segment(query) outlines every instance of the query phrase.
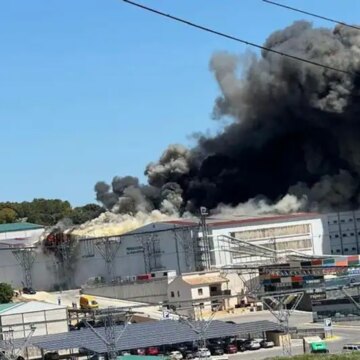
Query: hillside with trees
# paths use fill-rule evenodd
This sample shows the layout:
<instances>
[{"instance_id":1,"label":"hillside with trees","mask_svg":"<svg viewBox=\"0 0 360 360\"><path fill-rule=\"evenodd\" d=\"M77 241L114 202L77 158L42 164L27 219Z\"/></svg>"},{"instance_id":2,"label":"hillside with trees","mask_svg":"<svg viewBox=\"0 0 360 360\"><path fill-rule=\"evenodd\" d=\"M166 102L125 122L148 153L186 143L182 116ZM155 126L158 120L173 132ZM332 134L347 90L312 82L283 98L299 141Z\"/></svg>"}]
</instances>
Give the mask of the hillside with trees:
<instances>
[{"instance_id":1,"label":"hillside with trees","mask_svg":"<svg viewBox=\"0 0 360 360\"><path fill-rule=\"evenodd\" d=\"M70 219L75 224L81 224L98 216L105 210L102 207L96 204L88 204L84 206L72 208L71 204L69 202L58 199L35 199L30 202L4 202L0 203L0 224L17 222L21 221L25 221L46 226L50 226L54 225L63 219Z\"/></svg>"}]
</instances>

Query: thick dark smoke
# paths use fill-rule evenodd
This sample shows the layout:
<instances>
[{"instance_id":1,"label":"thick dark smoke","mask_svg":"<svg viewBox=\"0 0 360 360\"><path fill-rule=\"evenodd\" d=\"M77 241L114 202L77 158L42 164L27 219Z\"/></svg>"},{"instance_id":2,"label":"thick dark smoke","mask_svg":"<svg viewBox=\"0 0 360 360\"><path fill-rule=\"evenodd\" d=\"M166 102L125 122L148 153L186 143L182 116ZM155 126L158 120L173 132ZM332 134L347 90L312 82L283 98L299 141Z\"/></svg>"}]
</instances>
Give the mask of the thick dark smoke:
<instances>
[{"instance_id":1,"label":"thick dark smoke","mask_svg":"<svg viewBox=\"0 0 360 360\"><path fill-rule=\"evenodd\" d=\"M134 177L114 178L112 187L101 182L96 185L97 198L105 207L121 212L147 211L158 209L168 213L192 211L203 205L213 210L221 204L235 206L254 198L269 203L275 203L289 193L301 199L305 210L340 210L358 207L360 200L359 180L360 176L360 77L360 31L337 25L336 29L314 29L310 23L301 20L283 30L273 33L264 44L268 47L347 71L353 75L333 71L265 52L260 57L252 56L246 61L229 53L217 53L211 59L210 66L222 94L216 99L213 113L215 119L227 118L232 121L215 137L200 136L196 147L190 150L178 145L171 145L156 163L149 164L144 173L148 176L149 186L142 186Z\"/></svg>"}]
</instances>

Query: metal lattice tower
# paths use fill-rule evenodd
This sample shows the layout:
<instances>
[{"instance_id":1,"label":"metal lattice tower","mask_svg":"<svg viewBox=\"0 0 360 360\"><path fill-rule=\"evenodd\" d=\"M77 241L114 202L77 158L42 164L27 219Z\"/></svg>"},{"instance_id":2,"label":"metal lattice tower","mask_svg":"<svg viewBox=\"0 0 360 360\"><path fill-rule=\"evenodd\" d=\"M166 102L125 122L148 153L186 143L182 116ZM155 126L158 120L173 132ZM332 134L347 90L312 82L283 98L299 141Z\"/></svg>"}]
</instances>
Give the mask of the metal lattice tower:
<instances>
[{"instance_id":1,"label":"metal lattice tower","mask_svg":"<svg viewBox=\"0 0 360 360\"><path fill-rule=\"evenodd\" d=\"M122 329L119 334L116 334L116 325L114 319L114 312L118 311L115 309L109 308L101 311L101 313L106 315L104 322L104 336L100 335L86 320L85 324L106 346L106 351L108 360L116 360L118 355L117 354L116 345L123 335L127 327L131 322L132 315L130 311L122 311L125 315L125 323Z\"/></svg>"},{"instance_id":2,"label":"metal lattice tower","mask_svg":"<svg viewBox=\"0 0 360 360\"><path fill-rule=\"evenodd\" d=\"M185 272L190 272L195 271L196 262L195 253L196 255L195 243L192 234L193 229L187 228L178 228L174 230L174 236L176 244L177 252L178 250L178 243L180 243L184 257L183 256L186 267Z\"/></svg>"},{"instance_id":3,"label":"metal lattice tower","mask_svg":"<svg viewBox=\"0 0 360 360\"><path fill-rule=\"evenodd\" d=\"M7 360L16 360L24 348L25 349L28 345L30 340L36 329L36 327L31 324L30 327L30 331L21 347L16 350L15 344L14 341L14 331L10 326L9 330L1 332L2 336L3 336L3 340L0 347L0 359Z\"/></svg>"},{"instance_id":4,"label":"metal lattice tower","mask_svg":"<svg viewBox=\"0 0 360 360\"><path fill-rule=\"evenodd\" d=\"M32 267L36 257L36 254L34 250L30 248L24 248L20 249L12 250L12 252L19 264L22 268L24 279L24 285L27 287L32 287Z\"/></svg>"},{"instance_id":5,"label":"metal lattice tower","mask_svg":"<svg viewBox=\"0 0 360 360\"><path fill-rule=\"evenodd\" d=\"M152 234L144 235L139 236L139 239L142 245L144 258L145 270L146 273L157 270L161 270L165 267L162 266L161 259L162 252L160 246L160 241L157 234L153 233Z\"/></svg>"},{"instance_id":6,"label":"metal lattice tower","mask_svg":"<svg viewBox=\"0 0 360 360\"><path fill-rule=\"evenodd\" d=\"M295 292L290 294L283 294L264 296L261 299L263 303L277 320L283 329L285 336L283 339L282 344L283 356L292 356L291 338L289 335L289 318L293 311L295 311L300 302L303 298L304 292Z\"/></svg>"},{"instance_id":7,"label":"metal lattice tower","mask_svg":"<svg viewBox=\"0 0 360 360\"><path fill-rule=\"evenodd\" d=\"M103 238L95 243L95 245L103 258L105 260L106 272L106 281L108 284L112 281L114 274L114 260L119 250L121 243L121 242L120 238Z\"/></svg>"},{"instance_id":8,"label":"metal lattice tower","mask_svg":"<svg viewBox=\"0 0 360 360\"><path fill-rule=\"evenodd\" d=\"M78 244L74 238L70 240L63 240L57 244L53 246L55 257L55 263L57 267L58 279L59 283L61 283L61 280L64 279L67 286L72 286L73 276L73 269L76 262L74 258L75 251Z\"/></svg>"},{"instance_id":9,"label":"metal lattice tower","mask_svg":"<svg viewBox=\"0 0 360 360\"><path fill-rule=\"evenodd\" d=\"M221 307L221 303L219 303L215 309L212 312L208 319L205 319L202 312L202 305L199 305L199 319L196 324L200 326L196 326L195 327L196 323L195 324L185 316L184 316L177 314L179 317L179 321L188 325L191 330L198 336L198 342L201 348L202 347L206 347L206 333L214 318L216 313L220 308ZM194 311L195 313L195 307L198 305L193 305ZM198 358L201 359L201 357Z\"/></svg>"},{"instance_id":10,"label":"metal lattice tower","mask_svg":"<svg viewBox=\"0 0 360 360\"><path fill-rule=\"evenodd\" d=\"M204 269L198 269L201 270L206 270L210 269L211 265L210 244L210 240L208 228L206 221L206 217L208 216L208 212L206 208L201 206L200 211L200 222L199 227L201 230L202 234L202 238L198 238L198 249L197 249L200 266L200 267Z\"/></svg>"}]
</instances>

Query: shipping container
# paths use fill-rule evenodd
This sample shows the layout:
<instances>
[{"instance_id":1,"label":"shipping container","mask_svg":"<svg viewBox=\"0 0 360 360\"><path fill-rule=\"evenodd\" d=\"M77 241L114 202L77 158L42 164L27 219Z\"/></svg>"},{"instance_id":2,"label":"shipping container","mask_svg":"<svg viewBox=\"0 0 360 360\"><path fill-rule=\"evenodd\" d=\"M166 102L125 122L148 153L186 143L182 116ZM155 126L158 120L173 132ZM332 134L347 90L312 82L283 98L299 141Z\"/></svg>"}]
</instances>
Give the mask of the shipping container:
<instances>
[{"instance_id":1,"label":"shipping container","mask_svg":"<svg viewBox=\"0 0 360 360\"><path fill-rule=\"evenodd\" d=\"M142 281L150 280L152 278L151 274L140 274L142 275L137 275L136 279Z\"/></svg>"}]
</instances>

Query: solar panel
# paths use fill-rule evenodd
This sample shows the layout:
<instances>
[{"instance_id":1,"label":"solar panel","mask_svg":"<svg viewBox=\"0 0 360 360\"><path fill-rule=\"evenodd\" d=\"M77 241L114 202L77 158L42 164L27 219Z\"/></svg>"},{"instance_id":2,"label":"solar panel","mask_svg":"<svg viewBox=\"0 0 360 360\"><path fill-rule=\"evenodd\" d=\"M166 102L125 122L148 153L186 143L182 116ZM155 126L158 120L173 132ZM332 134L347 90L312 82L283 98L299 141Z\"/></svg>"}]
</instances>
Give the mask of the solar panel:
<instances>
[{"instance_id":1,"label":"solar panel","mask_svg":"<svg viewBox=\"0 0 360 360\"><path fill-rule=\"evenodd\" d=\"M166 320L161 321L133 324L128 325L121 338L116 345L116 350L127 350L137 348L145 348L151 346L159 346L187 342L191 342L199 339L199 332L208 322L192 322L195 332L188 324L173 320ZM86 348L96 353L105 353L107 349L105 344L89 329L80 329L82 330L73 331L66 333L39 336L33 337L30 341L30 345L35 346L46 351L52 351L68 349ZM237 324L232 324L217 320L213 320L205 332L205 339L217 338L229 336L241 335L281 329L279 325L270 321L262 321ZM15 347L21 347L25 340L18 338L15 342ZM95 328L96 332L105 337L105 328ZM123 326L115 326L115 334L119 335L123 330Z\"/></svg>"}]
</instances>

